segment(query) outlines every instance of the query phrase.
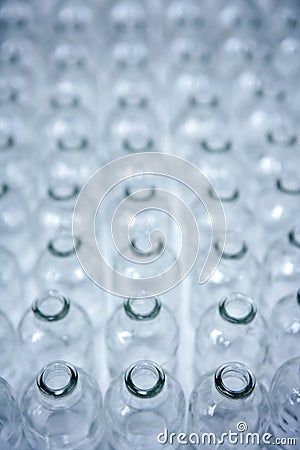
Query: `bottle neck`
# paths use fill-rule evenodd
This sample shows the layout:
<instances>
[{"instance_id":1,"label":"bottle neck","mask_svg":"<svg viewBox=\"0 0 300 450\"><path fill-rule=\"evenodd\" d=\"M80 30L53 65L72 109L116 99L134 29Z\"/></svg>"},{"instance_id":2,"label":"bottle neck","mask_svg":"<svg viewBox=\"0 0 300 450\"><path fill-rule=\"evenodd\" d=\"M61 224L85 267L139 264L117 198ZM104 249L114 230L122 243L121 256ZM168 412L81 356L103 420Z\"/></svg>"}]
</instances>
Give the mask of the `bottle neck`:
<instances>
[{"instance_id":1,"label":"bottle neck","mask_svg":"<svg viewBox=\"0 0 300 450\"><path fill-rule=\"evenodd\" d=\"M62 151L81 151L87 148L88 146L88 142L87 138L75 130L70 130L64 134L58 141L58 149Z\"/></svg>"},{"instance_id":2,"label":"bottle neck","mask_svg":"<svg viewBox=\"0 0 300 450\"><path fill-rule=\"evenodd\" d=\"M141 361L134 364L126 371L125 376L125 384L126 388L130 395L136 398L144 401L152 399L158 397L162 392L164 388L165 384L165 374L162 368L155 363L151 361Z\"/></svg>"},{"instance_id":3,"label":"bottle neck","mask_svg":"<svg viewBox=\"0 0 300 450\"><path fill-rule=\"evenodd\" d=\"M281 175L276 181L276 187L278 191L284 194L291 195L299 195L300 193L300 179L297 173L289 171L284 171Z\"/></svg>"},{"instance_id":4,"label":"bottle neck","mask_svg":"<svg viewBox=\"0 0 300 450\"><path fill-rule=\"evenodd\" d=\"M127 316L131 319L139 322L143 322L152 320L156 318L159 314L161 310L161 303L159 299L154 297L149 298L131 298L127 299L124 303L124 309Z\"/></svg>"},{"instance_id":5,"label":"bottle neck","mask_svg":"<svg viewBox=\"0 0 300 450\"><path fill-rule=\"evenodd\" d=\"M256 384L256 379L252 373L244 364L236 362L229 362L218 368L214 375L214 385L217 395L217 403L225 403L226 407L233 408L249 400L252 396L254 392Z\"/></svg>"},{"instance_id":6,"label":"bottle neck","mask_svg":"<svg viewBox=\"0 0 300 450\"><path fill-rule=\"evenodd\" d=\"M226 241L224 249L222 249L218 240L215 244L216 251L220 254L223 260L239 260L244 258L248 252L248 247L246 243L238 233L233 232L229 231L226 236Z\"/></svg>"},{"instance_id":7,"label":"bottle neck","mask_svg":"<svg viewBox=\"0 0 300 450\"><path fill-rule=\"evenodd\" d=\"M56 184L48 189L48 194L51 200L53 200L56 202L66 202L71 200L75 201L80 191L79 187L73 183L63 182L59 183L58 181Z\"/></svg>"},{"instance_id":8,"label":"bottle neck","mask_svg":"<svg viewBox=\"0 0 300 450\"><path fill-rule=\"evenodd\" d=\"M133 134L127 138L123 141L123 146L124 150L128 153L134 153L147 152L152 151L154 147L154 143L152 139L148 134L141 132L135 132L137 133Z\"/></svg>"},{"instance_id":9,"label":"bottle neck","mask_svg":"<svg viewBox=\"0 0 300 450\"><path fill-rule=\"evenodd\" d=\"M55 322L63 320L68 314L70 309L70 303L67 297L66 297L61 293L57 291L53 290L49 290L41 297L35 300L32 306L32 310L35 317L40 320L47 322Z\"/></svg>"},{"instance_id":10,"label":"bottle neck","mask_svg":"<svg viewBox=\"0 0 300 450\"><path fill-rule=\"evenodd\" d=\"M80 245L80 240L76 238L73 239L72 235L68 233L64 233L60 235L53 239L51 239L48 245L48 249L51 255L57 257L63 258L73 256L78 249Z\"/></svg>"},{"instance_id":11,"label":"bottle neck","mask_svg":"<svg viewBox=\"0 0 300 450\"><path fill-rule=\"evenodd\" d=\"M219 313L223 320L227 321L226 322L238 325L246 325L252 322L255 318L257 313L257 309L255 304L251 298L244 294L240 293L234 293L225 297L220 301L219 306Z\"/></svg>"}]
</instances>

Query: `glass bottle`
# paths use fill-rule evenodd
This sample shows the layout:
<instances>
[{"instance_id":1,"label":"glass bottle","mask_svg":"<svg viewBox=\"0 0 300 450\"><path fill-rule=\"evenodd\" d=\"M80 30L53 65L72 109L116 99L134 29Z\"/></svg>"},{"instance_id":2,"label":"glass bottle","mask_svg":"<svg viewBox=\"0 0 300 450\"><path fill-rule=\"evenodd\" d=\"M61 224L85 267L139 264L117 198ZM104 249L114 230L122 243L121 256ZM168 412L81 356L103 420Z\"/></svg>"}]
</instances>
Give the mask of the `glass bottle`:
<instances>
[{"instance_id":1,"label":"glass bottle","mask_svg":"<svg viewBox=\"0 0 300 450\"><path fill-rule=\"evenodd\" d=\"M158 438L159 433L166 428L171 432L179 432L184 428L185 406L184 395L179 383L154 362L150 361L139 361L128 368L125 374L120 376L112 382L107 392L105 400L105 406L107 433L111 450L152 450L161 448ZM166 449L174 448L167 444Z\"/></svg>"},{"instance_id":2,"label":"glass bottle","mask_svg":"<svg viewBox=\"0 0 300 450\"><path fill-rule=\"evenodd\" d=\"M230 439L229 432L235 433L235 446L238 442L238 448L248 448L250 443L245 443L246 437L242 432L256 433L261 436L266 432L269 424L270 409L268 393L263 385L258 382L253 374L244 364L237 362L227 362L215 371L202 376L196 384L190 399L189 418L189 431L200 435L201 439L205 439L205 434L213 433L213 437L208 448L215 449L219 448L223 445L227 448L235 448ZM194 435L192 448L197 448L199 443ZM261 447L255 441L252 448L257 450ZM239 424L243 424L242 431ZM202 443L207 444L207 439Z\"/></svg>"},{"instance_id":3,"label":"glass bottle","mask_svg":"<svg viewBox=\"0 0 300 450\"><path fill-rule=\"evenodd\" d=\"M54 238L50 240L46 248L41 254L36 263L33 273L34 281L39 292L43 292L46 289L57 289L72 299L86 311L94 326L98 327L100 323L104 320L103 296L99 288L89 279L79 263L76 254L76 249L82 244L76 237L73 242L73 235L68 231L60 231Z\"/></svg>"},{"instance_id":4,"label":"glass bottle","mask_svg":"<svg viewBox=\"0 0 300 450\"><path fill-rule=\"evenodd\" d=\"M0 310L4 312L15 325L17 323L23 311L23 306L21 303L22 295L21 297L22 287L22 277L20 268L14 255L4 247L0 245Z\"/></svg>"},{"instance_id":5,"label":"glass bottle","mask_svg":"<svg viewBox=\"0 0 300 450\"><path fill-rule=\"evenodd\" d=\"M1 425L0 430L0 448L4 450L28 450L29 448L25 442L21 425L21 420L19 407L9 384L2 378L0 378L0 421Z\"/></svg>"},{"instance_id":6,"label":"glass bottle","mask_svg":"<svg viewBox=\"0 0 300 450\"><path fill-rule=\"evenodd\" d=\"M100 450L103 433L103 421L102 398L100 390L94 379L85 373L82 369L78 369L67 362L61 361L56 361L50 363L42 369L38 376L29 386L23 396L21 404L21 412L25 436L33 449L45 450L50 448L60 450L71 448L75 450Z\"/></svg>"},{"instance_id":7,"label":"glass bottle","mask_svg":"<svg viewBox=\"0 0 300 450\"><path fill-rule=\"evenodd\" d=\"M115 1L108 10L108 30L110 34L110 42L117 41L137 41L148 42L147 17L145 5L135 0L124 0L120 1Z\"/></svg>"},{"instance_id":8,"label":"glass bottle","mask_svg":"<svg viewBox=\"0 0 300 450\"><path fill-rule=\"evenodd\" d=\"M10 1L4 1L1 6L0 13L0 23L1 35L2 33L6 36L13 36L11 37L19 36L21 37L33 35L35 30L34 29L34 13L33 9L31 5L24 1L16 0Z\"/></svg>"},{"instance_id":9,"label":"glass bottle","mask_svg":"<svg viewBox=\"0 0 300 450\"><path fill-rule=\"evenodd\" d=\"M220 300L219 304L210 307L204 314L196 330L195 345L196 356L194 365L197 376L212 370L216 367L227 361L239 361L245 364L258 375L265 374L268 353L269 335L267 323L257 310L256 304L251 298L244 294L238 293L232 293Z\"/></svg>"},{"instance_id":10,"label":"glass bottle","mask_svg":"<svg viewBox=\"0 0 300 450\"><path fill-rule=\"evenodd\" d=\"M142 299L134 298L130 298L117 308L108 321L106 328L106 342L108 366L112 375L115 376L124 371L130 364L143 358L146 359L156 361L165 369L174 374L177 363L177 354L179 343L179 328L175 318L167 306L161 303L160 298L148 298Z\"/></svg>"},{"instance_id":11,"label":"glass bottle","mask_svg":"<svg viewBox=\"0 0 300 450\"><path fill-rule=\"evenodd\" d=\"M224 251L220 247L218 241L213 245L213 250L221 260L217 268L208 281L204 284L200 285L198 281L199 274L196 266L191 278L191 304L192 320L198 322L203 315L204 311L218 299L225 297L233 292L239 292L247 295L254 299L260 309L262 301L261 297L262 281L260 277L260 265L252 254L242 235L229 229L226 234L226 241Z\"/></svg>"},{"instance_id":12,"label":"glass bottle","mask_svg":"<svg viewBox=\"0 0 300 450\"><path fill-rule=\"evenodd\" d=\"M278 240L272 243L266 253L264 264L265 269L264 274L264 280L265 291L264 298L265 318L269 315L279 298L283 298L299 288L299 277L300 273L299 269L300 265L300 228L297 226L291 228L287 234L283 233Z\"/></svg>"},{"instance_id":13,"label":"glass bottle","mask_svg":"<svg viewBox=\"0 0 300 450\"><path fill-rule=\"evenodd\" d=\"M282 365L277 371L273 379L270 390L271 410L272 414L271 423L271 432L274 438L279 436L282 442L281 446L275 447L280 449L289 450L295 449L299 440L300 407L299 397L300 385L300 358L298 357L289 360ZM282 438L286 438L284 443Z\"/></svg>"},{"instance_id":14,"label":"glass bottle","mask_svg":"<svg viewBox=\"0 0 300 450\"><path fill-rule=\"evenodd\" d=\"M287 360L292 358L298 356L299 352L300 322L300 290L295 290L294 292L278 301L274 307L271 314L271 323L272 337L271 341L270 354L273 366L276 369Z\"/></svg>"},{"instance_id":15,"label":"glass bottle","mask_svg":"<svg viewBox=\"0 0 300 450\"><path fill-rule=\"evenodd\" d=\"M26 356L30 361L30 365L32 372L36 372L48 362L55 360L65 360L67 356L75 365L85 369L88 373L92 372L94 355L93 350L93 342L92 325L86 312L62 293L54 290L50 290L42 293L32 304L32 307L25 312L18 326L18 336L22 349Z\"/></svg>"}]
</instances>

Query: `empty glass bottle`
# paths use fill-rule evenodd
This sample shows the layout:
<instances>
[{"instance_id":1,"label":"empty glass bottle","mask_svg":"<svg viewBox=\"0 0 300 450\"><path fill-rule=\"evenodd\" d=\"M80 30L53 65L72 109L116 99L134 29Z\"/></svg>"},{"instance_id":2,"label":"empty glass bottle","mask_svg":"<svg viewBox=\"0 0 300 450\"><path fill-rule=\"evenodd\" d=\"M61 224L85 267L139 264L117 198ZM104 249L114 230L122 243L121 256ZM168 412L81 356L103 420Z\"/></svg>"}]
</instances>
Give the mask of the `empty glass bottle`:
<instances>
[{"instance_id":1,"label":"empty glass bottle","mask_svg":"<svg viewBox=\"0 0 300 450\"><path fill-rule=\"evenodd\" d=\"M23 297L21 294L22 290L22 278L20 268L14 255L4 247L0 245L0 310L6 314L15 325L17 323L23 311L23 306L21 302Z\"/></svg>"},{"instance_id":2,"label":"empty glass bottle","mask_svg":"<svg viewBox=\"0 0 300 450\"><path fill-rule=\"evenodd\" d=\"M239 292L247 295L254 299L257 303L259 308L261 307L261 294L262 282L260 272L260 265L252 254L241 234L229 230L226 234L226 241L224 251L219 247L219 243L216 242L213 249L221 259L219 264L215 271L207 282L201 285L198 282L198 273L196 269L193 275L191 286L191 304L192 320L198 323L205 310L214 303L218 299L225 297L233 292Z\"/></svg>"},{"instance_id":3,"label":"empty glass bottle","mask_svg":"<svg viewBox=\"0 0 300 450\"><path fill-rule=\"evenodd\" d=\"M194 435L192 448L197 448L207 432L214 435L207 448L216 449L224 445L225 448L235 448L230 439L229 432L236 433L235 447L238 442L238 448L246 448L250 446L242 432L257 433L261 436L266 432L269 424L270 408L268 394L264 386L256 381L255 375L243 364L238 362L228 362L220 367L215 371L202 376L196 384L190 399L189 418L189 432L200 434L200 443ZM252 449L259 450L260 446L255 439ZM240 423L244 426L241 432ZM207 439L203 444L208 444Z\"/></svg>"},{"instance_id":4,"label":"empty glass bottle","mask_svg":"<svg viewBox=\"0 0 300 450\"><path fill-rule=\"evenodd\" d=\"M34 381L30 384L23 396L21 406L22 421L26 438L33 449L45 450L50 448L59 450L71 448L75 450L99 450L103 447L101 443L103 435L103 422L102 397L98 386L94 379L81 370L64 361L56 361L45 366Z\"/></svg>"},{"instance_id":5,"label":"empty glass bottle","mask_svg":"<svg viewBox=\"0 0 300 450\"><path fill-rule=\"evenodd\" d=\"M299 400L300 382L300 358L298 357L286 362L278 369L273 379L270 391L271 409L272 415L270 428L274 438L280 436L282 444L274 448L289 450L295 449L298 445L300 429L300 404Z\"/></svg>"},{"instance_id":6,"label":"empty glass bottle","mask_svg":"<svg viewBox=\"0 0 300 450\"><path fill-rule=\"evenodd\" d=\"M300 289L279 300L274 307L271 314L271 324L272 336L271 341L270 354L273 365L276 369L287 360L299 355L300 320Z\"/></svg>"},{"instance_id":7,"label":"empty glass bottle","mask_svg":"<svg viewBox=\"0 0 300 450\"><path fill-rule=\"evenodd\" d=\"M73 240L72 234L68 231L60 231L54 238L50 240L46 248L37 260L33 273L34 278L38 291L42 292L46 289L56 289L64 293L82 307L88 314L94 326L98 326L103 320L105 311L103 307L103 301L102 294L99 288L94 285L87 276L80 264L76 255L76 247L80 246L81 242L77 239Z\"/></svg>"},{"instance_id":8,"label":"empty glass bottle","mask_svg":"<svg viewBox=\"0 0 300 450\"><path fill-rule=\"evenodd\" d=\"M264 281L265 290L264 291L264 300L265 316L269 315L272 309L280 298L282 298L288 295L292 292L298 289L299 285L300 251L300 228L296 226L291 228L289 232L281 236L277 241L272 243L266 253L264 264L265 268Z\"/></svg>"},{"instance_id":9,"label":"empty glass bottle","mask_svg":"<svg viewBox=\"0 0 300 450\"><path fill-rule=\"evenodd\" d=\"M105 400L105 411L107 431L110 450L155 450L161 448L158 438L159 433L166 428L171 432L179 432L184 428L185 406L184 395L179 383L154 362L150 361L141 361L134 364L122 375L112 382L107 392ZM170 449L174 447L166 444L165 448Z\"/></svg>"},{"instance_id":10,"label":"empty glass bottle","mask_svg":"<svg viewBox=\"0 0 300 450\"><path fill-rule=\"evenodd\" d=\"M179 342L179 329L176 320L170 310L161 302L159 298L146 298L144 299L132 298L125 300L123 305L119 306L111 316L106 327L106 336L107 358L109 368L112 375L115 376L124 371L130 364L143 358L150 360L156 361L165 369L174 374L177 363L177 353Z\"/></svg>"},{"instance_id":11,"label":"empty glass bottle","mask_svg":"<svg viewBox=\"0 0 300 450\"><path fill-rule=\"evenodd\" d=\"M264 374L266 369L269 339L269 335L267 323L257 310L256 305L252 299L244 294L237 293L233 293L220 300L219 304L211 307L203 314L203 318L199 323L196 333L195 344L196 356L194 361L195 371L198 376L212 370L216 367L227 361L239 361L245 364L258 375Z\"/></svg>"},{"instance_id":12,"label":"empty glass bottle","mask_svg":"<svg viewBox=\"0 0 300 450\"><path fill-rule=\"evenodd\" d=\"M0 448L4 450L28 450L29 448L25 442L21 425L21 420L19 408L17 401L16 401L10 386L3 378L0 378L0 421L1 425L0 430Z\"/></svg>"},{"instance_id":13,"label":"empty glass bottle","mask_svg":"<svg viewBox=\"0 0 300 450\"><path fill-rule=\"evenodd\" d=\"M31 308L26 311L21 320L18 327L18 334L22 349L30 362L31 371L35 373L49 361L70 359L74 365L83 368L90 373L92 371L94 356L92 325L88 316L82 308L68 298L63 293L53 290L49 290L41 294L33 303Z\"/></svg>"}]
</instances>

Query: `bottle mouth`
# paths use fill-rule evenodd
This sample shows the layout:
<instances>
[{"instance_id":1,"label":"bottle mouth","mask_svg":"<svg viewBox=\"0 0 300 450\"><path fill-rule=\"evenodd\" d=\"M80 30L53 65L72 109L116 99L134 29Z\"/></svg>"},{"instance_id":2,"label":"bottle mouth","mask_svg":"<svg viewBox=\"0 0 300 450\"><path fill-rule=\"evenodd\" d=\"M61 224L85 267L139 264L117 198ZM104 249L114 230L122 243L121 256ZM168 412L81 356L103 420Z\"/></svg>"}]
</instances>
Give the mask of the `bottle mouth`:
<instances>
[{"instance_id":1,"label":"bottle mouth","mask_svg":"<svg viewBox=\"0 0 300 450\"><path fill-rule=\"evenodd\" d=\"M49 290L41 297L35 300L32 306L32 310L35 316L40 319L49 322L53 322L58 321L64 319L69 312L70 308L70 303L67 297L58 291L53 290Z\"/></svg>"},{"instance_id":2,"label":"bottle mouth","mask_svg":"<svg viewBox=\"0 0 300 450\"><path fill-rule=\"evenodd\" d=\"M88 141L86 137L79 134L75 131L70 131L70 132L65 134L65 135L58 139L58 146L59 150L64 151L79 151L83 150L88 147Z\"/></svg>"},{"instance_id":3,"label":"bottle mouth","mask_svg":"<svg viewBox=\"0 0 300 450\"><path fill-rule=\"evenodd\" d=\"M228 322L235 324L240 324L244 325L248 324L252 322L256 316L257 310L256 306L251 298L241 293L234 293L225 297L220 301L219 306L219 312L222 318Z\"/></svg>"},{"instance_id":4,"label":"bottle mouth","mask_svg":"<svg viewBox=\"0 0 300 450\"><path fill-rule=\"evenodd\" d=\"M131 137L124 140L123 145L124 150L130 153L135 153L151 151L154 147L154 141L148 136L141 133Z\"/></svg>"},{"instance_id":5,"label":"bottle mouth","mask_svg":"<svg viewBox=\"0 0 300 450\"><path fill-rule=\"evenodd\" d=\"M276 180L276 186L279 191L286 194L295 195L299 195L300 193L300 179L295 173L289 172L287 173L286 173Z\"/></svg>"},{"instance_id":6,"label":"bottle mouth","mask_svg":"<svg viewBox=\"0 0 300 450\"><path fill-rule=\"evenodd\" d=\"M5 135L0 134L0 151L5 151L11 149L15 144L14 138L13 136L9 134L5 134Z\"/></svg>"},{"instance_id":7,"label":"bottle mouth","mask_svg":"<svg viewBox=\"0 0 300 450\"><path fill-rule=\"evenodd\" d=\"M75 254L76 249L77 251L80 246L80 241L77 237L73 239L73 235L68 235L59 236L51 240L50 241L48 245L48 249L50 253L54 256L59 257L68 257L74 254Z\"/></svg>"},{"instance_id":8,"label":"bottle mouth","mask_svg":"<svg viewBox=\"0 0 300 450\"><path fill-rule=\"evenodd\" d=\"M75 199L78 195L80 191L79 187L78 186L71 183L67 183L66 182L58 184L59 183L54 186L49 188L48 190L48 194L51 199L58 201L65 201Z\"/></svg>"},{"instance_id":9,"label":"bottle mouth","mask_svg":"<svg viewBox=\"0 0 300 450\"><path fill-rule=\"evenodd\" d=\"M290 130L283 128L279 128L276 130L270 131L266 134L266 138L268 142L274 145L283 145L289 147L294 146L297 142L297 135L295 134Z\"/></svg>"},{"instance_id":10,"label":"bottle mouth","mask_svg":"<svg viewBox=\"0 0 300 450\"><path fill-rule=\"evenodd\" d=\"M7 193L9 190L9 186L7 184L3 183L4 184L0 184L0 198L4 197Z\"/></svg>"},{"instance_id":11,"label":"bottle mouth","mask_svg":"<svg viewBox=\"0 0 300 450\"><path fill-rule=\"evenodd\" d=\"M131 186L126 186L124 190L124 196L125 198L129 197L133 194L135 195L131 197L131 201L137 202L141 201L142 202L151 200L155 195L155 188L151 187L143 189L136 191L132 191L130 187Z\"/></svg>"},{"instance_id":12,"label":"bottle mouth","mask_svg":"<svg viewBox=\"0 0 300 450\"><path fill-rule=\"evenodd\" d=\"M300 248L300 227L294 229L289 232L288 237L290 244L294 246L295 247Z\"/></svg>"},{"instance_id":13,"label":"bottle mouth","mask_svg":"<svg viewBox=\"0 0 300 450\"><path fill-rule=\"evenodd\" d=\"M149 399L155 397L160 394L165 384L165 374L162 368L155 363L151 361L141 361L134 364L126 371L125 376L125 384L129 392L135 396L139 398Z\"/></svg>"},{"instance_id":14,"label":"bottle mouth","mask_svg":"<svg viewBox=\"0 0 300 450\"><path fill-rule=\"evenodd\" d=\"M147 108L148 104L148 101L146 97L141 95L132 95L127 97L125 96L120 96L118 100L118 103L121 108L134 107L136 107L142 109Z\"/></svg>"},{"instance_id":15,"label":"bottle mouth","mask_svg":"<svg viewBox=\"0 0 300 450\"><path fill-rule=\"evenodd\" d=\"M226 153L230 152L232 148L232 144L231 141L225 141L221 139L218 139L218 137L214 137L216 138L212 138L209 140L205 139L201 141L200 145L201 145L202 149L209 153L219 154L222 153Z\"/></svg>"},{"instance_id":16,"label":"bottle mouth","mask_svg":"<svg viewBox=\"0 0 300 450\"><path fill-rule=\"evenodd\" d=\"M70 364L66 362L62 361L57 361L51 363L44 367L40 373L37 378L37 385L39 390L45 395L56 399L64 397L72 392L75 388L78 382L78 374L77 369Z\"/></svg>"},{"instance_id":17,"label":"bottle mouth","mask_svg":"<svg viewBox=\"0 0 300 450\"><path fill-rule=\"evenodd\" d=\"M225 184L220 186L215 185L215 189L209 188L209 196L215 200L219 200L219 199L223 202L233 202L239 199L240 195L239 189L229 184Z\"/></svg>"},{"instance_id":18,"label":"bottle mouth","mask_svg":"<svg viewBox=\"0 0 300 450\"><path fill-rule=\"evenodd\" d=\"M219 103L219 99L217 95L216 95L212 92L206 91L208 92L202 92L197 95L197 94L190 97L189 103L191 107L195 107L202 106L214 108L218 107Z\"/></svg>"},{"instance_id":19,"label":"bottle mouth","mask_svg":"<svg viewBox=\"0 0 300 450\"><path fill-rule=\"evenodd\" d=\"M221 245L220 241L215 242L215 248L217 252L221 255L222 259L229 260L238 260L243 258L247 254L248 250L247 244L243 240L237 233L229 232L226 237L225 247L221 249Z\"/></svg>"},{"instance_id":20,"label":"bottle mouth","mask_svg":"<svg viewBox=\"0 0 300 450\"><path fill-rule=\"evenodd\" d=\"M252 373L244 364L237 362L231 362L223 365L215 372L214 380L216 388L220 394L228 398L233 399L244 399L250 396L254 390L256 383L255 377Z\"/></svg>"},{"instance_id":21,"label":"bottle mouth","mask_svg":"<svg viewBox=\"0 0 300 450\"><path fill-rule=\"evenodd\" d=\"M162 239L158 239L155 246L154 245L148 250L143 250L138 247L136 239L132 239L131 242L131 249L133 253L139 256L143 256L148 258L161 255L165 248L164 242Z\"/></svg>"},{"instance_id":22,"label":"bottle mouth","mask_svg":"<svg viewBox=\"0 0 300 450\"><path fill-rule=\"evenodd\" d=\"M124 303L124 308L127 315L130 319L138 321L143 321L152 320L156 318L159 314L161 309L161 303L159 299L155 297L151 297L149 298L128 298Z\"/></svg>"}]
</instances>

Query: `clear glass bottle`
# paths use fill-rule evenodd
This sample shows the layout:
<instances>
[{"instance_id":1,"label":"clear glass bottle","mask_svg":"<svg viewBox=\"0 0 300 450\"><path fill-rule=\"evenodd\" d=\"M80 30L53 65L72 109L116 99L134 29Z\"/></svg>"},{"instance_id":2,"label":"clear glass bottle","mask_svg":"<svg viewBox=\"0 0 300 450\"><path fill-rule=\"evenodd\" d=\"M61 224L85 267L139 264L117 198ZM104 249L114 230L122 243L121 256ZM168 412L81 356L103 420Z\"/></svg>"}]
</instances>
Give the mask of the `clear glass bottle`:
<instances>
[{"instance_id":1,"label":"clear glass bottle","mask_svg":"<svg viewBox=\"0 0 300 450\"><path fill-rule=\"evenodd\" d=\"M300 290L295 290L294 292L278 301L274 307L271 314L271 326L272 334L270 352L271 359L273 366L276 369L287 360L298 356L299 352L300 324Z\"/></svg>"},{"instance_id":2,"label":"clear glass bottle","mask_svg":"<svg viewBox=\"0 0 300 450\"><path fill-rule=\"evenodd\" d=\"M133 298L129 298L120 306L115 310L108 321L106 328L106 337L107 359L110 372L114 377L125 371L128 366L136 361L143 359L157 361L160 366L172 373L175 371L177 364L177 354L179 343L179 328L175 318L167 306L161 303L160 298L147 298L143 299Z\"/></svg>"},{"instance_id":3,"label":"clear glass bottle","mask_svg":"<svg viewBox=\"0 0 300 450\"><path fill-rule=\"evenodd\" d=\"M254 299L260 309L262 304L261 295L262 283L260 265L249 249L248 245L241 234L228 230L226 234L226 241L224 251L220 248L217 241L213 246L213 250L217 253L217 257L221 258L219 265L208 281L204 284L200 285L198 281L199 274L196 266L191 278L191 307L192 319L194 323L198 323L205 310L219 299L225 297L233 292L239 292L247 295Z\"/></svg>"},{"instance_id":4,"label":"clear glass bottle","mask_svg":"<svg viewBox=\"0 0 300 450\"><path fill-rule=\"evenodd\" d=\"M18 321L23 311L22 298L22 277L20 269L15 256L3 246L0 246L0 310L4 312L15 325Z\"/></svg>"},{"instance_id":5,"label":"clear glass bottle","mask_svg":"<svg viewBox=\"0 0 300 450\"><path fill-rule=\"evenodd\" d=\"M300 421L300 404L299 400L300 382L300 358L298 357L290 360L283 364L277 371L273 379L270 390L271 410L272 414L271 423L271 432L274 437L286 438L286 442L276 448L287 450L295 449L298 445L300 429L299 425ZM288 439L294 439L294 443L289 444Z\"/></svg>"},{"instance_id":6,"label":"clear glass bottle","mask_svg":"<svg viewBox=\"0 0 300 450\"><path fill-rule=\"evenodd\" d=\"M81 369L78 369L65 361L54 361L44 367L37 377L29 386L23 396L21 404L21 412L25 436L33 449L45 450L50 448L60 450L71 448L75 450L98 450L103 447L101 443L103 436L103 420L102 397L97 383Z\"/></svg>"},{"instance_id":7,"label":"clear glass bottle","mask_svg":"<svg viewBox=\"0 0 300 450\"><path fill-rule=\"evenodd\" d=\"M74 364L79 367L84 368L88 373L92 372L94 360L94 354L92 324L86 312L62 293L54 290L50 290L42 293L33 303L32 307L25 312L18 326L18 335L22 350L30 361L31 372L35 373L49 361L69 359Z\"/></svg>"},{"instance_id":8,"label":"clear glass bottle","mask_svg":"<svg viewBox=\"0 0 300 450\"><path fill-rule=\"evenodd\" d=\"M202 440L204 433L213 433L216 440L212 439L211 444L208 448L215 449L219 448L223 445L227 448L233 448L234 446L230 441L229 431L237 433L235 437L238 444L238 448L246 448L250 445L240 439L245 437L243 432L252 433L257 433L261 436L266 432L269 424L270 409L269 402L268 393L264 386L256 381L256 379L252 372L243 364L238 362L228 362L220 367L215 371L202 376L196 384L190 398L189 419L189 423L188 427L190 432L199 434ZM198 448L197 438L194 438L192 448ZM258 450L261 446L253 444L253 449ZM242 432L239 427L240 422L244 425ZM227 436L222 435L227 432Z\"/></svg>"},{"instance_id":9,"label":"clear glass bottle","mask_svg":"<svg viewBox=\"0 0 300 450\"><path fill-rule=\"evenodd\" d=\"M131 366L125 373L112 382L107 392L105 400L105 407L107 434L111 450L152 450L160 449L161 445L158 441L158 435L166 428L171 432L179 432L184 428L185 408L185 402L184 395L179 383L154 362L150 361L139 361ZM174 447L166 445L166 450Z\"/></svg>"},{"instance_id":10,"label":"clear glass bottle","mask_svg":"<svg viewBox=\"0 0 300 450\"><path fill-rule=\"evenodd\" d=\"M299 288L300 262L300 228L297 226L291 228L288 233L283 233L278 240L272 243L266 253L264 264L265 269L264 274L264 299L265 317L268 317L272 309L280 298L283 298Z\"/></svg>"},{"instance_id":11,"label":"clear glass bottle","mask_svg":"<svg viewBox=\"0 0 300 450\"><path fill-rule=\"evenodd\" d=\"M4 450L28 450L29 448L25 442L21 425L21 420L19 407L9 384L2 378L0 378L0 421L1 425L0 432L0 448Z\"/></svg>"},{"instance_id":12,"label":"clear glass bottle","mask_svg":"<svg viewBox=\"0 0 300 450\"><path fill-rule=\"evenodd\" d=\"M196 356L194 364L195 366L195 372L198 377L202 374L212 370L216 367L228 361L239 361L245 364L258 375L265 374L268 354L269 335L267 323L257 310L256 304L251 298L244 294L238 293L232 293L220 300L219 304L210 307L204 314L196 330L195 345Z\"/></svg>"},{"instance_id":13,"label":"clear glass bottle","mask_svg":"<svg viewBox=\"0 0 300 450\"><path fill-rule=\"evenodd\" d=\"M73 242L73 237L71 233L67 231L60 231L54 238L50 240L46 248L42 253L36 262L33 274L34 279L38 292L42 292L46 289L57 289L72 299L86 311L94 326L97 327L101 324L105 316L105 312L103 308L103 298L101 290L89 279L78 261L76 254L76 247L81 245L80 240L76 239Z\"/></svg>"},{"instance_id":14,"label":"clear glass bottle","mask_svg":"<svg viewBox=\"0 0 300 450\"><path fill-rule=\"evenodd\" d=\"M5 314L0 311L0 371L3 378L8 381L15 391L18 391L20 386L20 377L21 375L17 369L17 363L19 363L19 351L18 344L16 336L15 331L12 324Z\"/></svg>"},{"instance_id":15,"label":"clear glass bottle","mask_svg":"<svg viewBox=\"0 0 300 450\"><path fill-rule=\"evenodd\" d=\"M108 30L110 34L110 43L114 41L137 41L148 42L147 17L145 5L135 0L123 0L121 1L115 1L110 7L108 14Z\"/></svg>"}]
</instances>

